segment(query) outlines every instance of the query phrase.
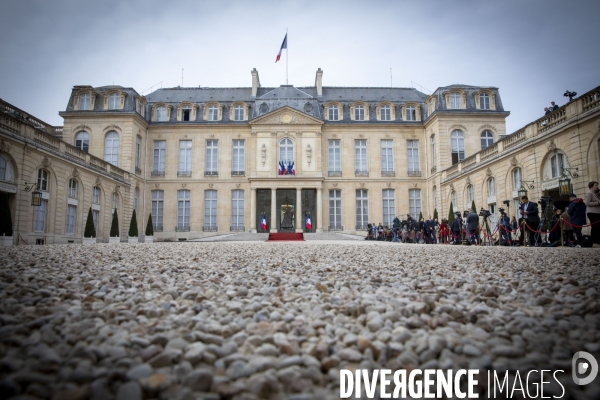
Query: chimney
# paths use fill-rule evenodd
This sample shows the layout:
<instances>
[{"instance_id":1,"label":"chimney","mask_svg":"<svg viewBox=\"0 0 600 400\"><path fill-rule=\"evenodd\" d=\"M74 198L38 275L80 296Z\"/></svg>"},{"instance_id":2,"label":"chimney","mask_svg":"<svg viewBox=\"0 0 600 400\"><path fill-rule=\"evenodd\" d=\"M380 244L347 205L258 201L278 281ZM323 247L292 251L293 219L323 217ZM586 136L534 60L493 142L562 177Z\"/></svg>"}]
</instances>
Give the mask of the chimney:
<instances>
[{"instance_id":1,"label":"chimney","mask_svg":"<svg viewBox=\"0 0 600 400\"><path fill-rule=\"evenodd\" d=\"M258 72L255 67L253 70L251 71L252 77L252 98L256 98L258 88L260 87L260 84Z\"/></svg>"},{"instance_id":2,"label":"chimney","mask_svg":"<svg viewBox=\"0 0 600 400\"><path fill-rule=\"evenodd\" d=\"M322 79L323 71L319 68L317 69L315 80L315 84L317 91L317 95L318 97L322 97Z\"/></svg>"}]
</instances>

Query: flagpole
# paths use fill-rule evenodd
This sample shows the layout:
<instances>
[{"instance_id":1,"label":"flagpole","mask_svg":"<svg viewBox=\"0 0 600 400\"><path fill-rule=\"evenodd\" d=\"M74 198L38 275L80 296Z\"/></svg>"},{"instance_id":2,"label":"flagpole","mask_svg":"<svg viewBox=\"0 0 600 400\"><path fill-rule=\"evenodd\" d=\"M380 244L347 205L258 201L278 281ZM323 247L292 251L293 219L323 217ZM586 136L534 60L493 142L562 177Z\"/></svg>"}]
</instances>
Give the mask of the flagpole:
<instances>
[{"instance_id":1,"label":"flagpole","mask_svg":"<svg viewBox=\"0 0 600 400\"><path fill-rule=\"evenodd\" d=\"M288 85L288 63L289 59L288 48L287 42L288 28L286 28L286 85Z\"/></svg>"}]
</instances>

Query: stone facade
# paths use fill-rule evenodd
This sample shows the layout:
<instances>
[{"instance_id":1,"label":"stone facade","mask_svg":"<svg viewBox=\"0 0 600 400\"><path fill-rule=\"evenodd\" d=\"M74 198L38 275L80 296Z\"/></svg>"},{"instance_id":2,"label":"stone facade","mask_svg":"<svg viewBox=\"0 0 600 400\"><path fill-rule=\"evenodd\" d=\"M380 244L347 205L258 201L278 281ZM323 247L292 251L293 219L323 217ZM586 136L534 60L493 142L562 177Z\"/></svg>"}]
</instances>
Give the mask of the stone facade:
<instances>
[{"instance_id":1,"label":"stone facade","mask_svg":"<svg viewBox=\"0 0 600 400\"><path fill-rule=\"evenodd\" d=\"M43 238L46 243L80 242L89 207L98 212L98 240L107 241L113 204L119 211L121 237L125 240L132 211L135 206L141 235L149 214L153 214L156 240L185 240L211 235L243 231L258 232L263 215L270 231L304 231L307 214L311 219L313 231L364 232L367 223L388 223L397 215L431 215L436 208L441 219L447 215L452 197L456 198L455 210L465 210L471 203L470 192L478 207L500 208L503 201L517 197L513 176L515 168L520 168L522 180L535 182L529 196L537 200L543 189L558 200L555 188L562 169L552 168L552 157L559 154L564 167L578 168L573 182L576 193L583 197L588 180L599 179L598 162L598 87L511 135L506 135L505 118L510 114L505 111L497 88L454 85L440 88L428 96L412 88L376 88L322 87L323 70L318 69L314 87L262 88L256 69L252 71L252 88L162 88L144 97L131 88L75 86L65 111L59 113L64 119L64 127L52 127L7 103L2 103L1 154L15 171L13 180L0 182L0 190L8 192L19 243L34 243ZM23 184L37 181L40 169L48 172L49 187L44 193L48 204L43 228ZM75 198L68 197L71 178L77 181ZM281 160L286 168L294 169L294 174L279 174ZM494 178L495 195L489 195L490 178Z\"/></svg>"}]
</instances>

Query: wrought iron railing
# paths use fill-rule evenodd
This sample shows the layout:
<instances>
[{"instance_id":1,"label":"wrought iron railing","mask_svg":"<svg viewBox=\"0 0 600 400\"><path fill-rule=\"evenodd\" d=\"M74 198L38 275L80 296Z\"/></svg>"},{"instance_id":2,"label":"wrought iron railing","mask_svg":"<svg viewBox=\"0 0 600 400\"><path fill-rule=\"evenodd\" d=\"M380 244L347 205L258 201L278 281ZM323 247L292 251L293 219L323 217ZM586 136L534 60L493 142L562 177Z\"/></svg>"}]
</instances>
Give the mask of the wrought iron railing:
<instances>
[{"instance_id":1,"label":"wrought iron railing","mask_svg":"<svg viewBox=\"0 0 600 400\"><path fill-rule=\"evenodd\" d=\"M189 232L190 230L190 226L186 224L182 225L177 225L175 229L178 232Z\"/></svg>"},{"instance_id":2,"label":"wrought iron railing","mask_svg":"<svg viewBox=\"0 0 600 400\"><path fill-rule=\"evenodd\" d=\"M245 230L245 229L244 225L233 225L235 226L230 226L230 231L239 232L244 232Z\"/></svg>"},{"instance_id":3,"label":"wrought iron railing","mask_svg":"<svg viewBox=\"0 0 600 400\"><path fill-rule=\"evenodd\" d=\"M192 176L192 171L190 170L180 170L177 172L177 176L180 177L188 177Z\"/></svg>"},{"instance_id":4,"label":"wrought iron railing","mask_svg":"<svg viewBox=\"0 0 600 400\"><path fill-rule=\"evenodd\" d=\"M355 170L355 176L358 177L367 177L369 176L369 172L367 171L359 170Z\"/></svg>"},{"instance_id":5,"label":"wrought iron railing","mask_svg":"<svg viewBox=\"0 0 600 400\"><path fill-rule=\"evenodd\" d=\"M342 176L342 172L340 171L328 171L328 176L333 177L340 177Z\"/></svg>"},{"instance_id":6,"label":"wrought iron railing","mask_svg":"<svg viewBox=\"0 0 600 400\"><path fill-rule=\"evenodd\" d=\"M164 170L162 171L154 170L151 172L151 176L165 176L165 172Z\"/></svg>"},{"instance_id":7,"label":"wrought iron railing","mask_svg":"<svg viewBox=\"0 0 600 400\"><path fill-rule=\"evenodd\" d=\"M232 171L231 174L231 176L245 176L245 171Z\"/></svg>"},{"instance_id":8,"label":"wrought iron railing","mask_svg":"<svg viewBox=\"0 0 600 400\"><path fill-rule=\"evenodd\" d=\"M163 231L163 226L162 224L158 225L160 224L153 224L153 230L156 231Z\"/></svg>"},{"instance_id":9,"label":"wrought iron railing","mask_svg":"<svg viewBox=\"0 0 600 400\"><path fill-rule=\"evenodd\" d=\"M343 230L343 226L341 225L329 225L328 230L331 231L341 231Z\"/></svg>"},{"instance_id":10,"label":"wrought iron railing","mask_svg":"<svg viewBox=\"0 0 600 400\"><path fill-rule=\"evenodd\" d=\"M205 171L204 174L204 176L218 176L218 171Z\"/></svg>"},{"instance_id":11,"label":"wrought iron railing","mask_svg":"<svg viewBox=\"0 0 600 400\"><path fill-rule=\"evenodd\" d=\"M206 232L216 232L217 230L217 225L209 224L205 224L203 227L203 231Z\"/></svg>"}]
</instances>

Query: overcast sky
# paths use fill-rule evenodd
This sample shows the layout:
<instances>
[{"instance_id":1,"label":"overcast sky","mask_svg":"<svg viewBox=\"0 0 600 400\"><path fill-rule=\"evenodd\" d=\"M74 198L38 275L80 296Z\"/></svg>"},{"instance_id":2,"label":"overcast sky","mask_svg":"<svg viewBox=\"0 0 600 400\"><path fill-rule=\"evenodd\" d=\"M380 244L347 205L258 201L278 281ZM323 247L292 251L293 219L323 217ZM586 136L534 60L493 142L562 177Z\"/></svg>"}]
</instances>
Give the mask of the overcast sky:
<instances>
[{"instance_id":1,"label":"overcast sky","mask_svg":"<svg viewBox=\"0 0 600 400\"><path fill-rule=\"evenodd\" d=\"M285 50L281 62L273 62L288 28L289 84L296 86L313 86L317 68L323 68L323 86L363 86L390 87L390 67L393 87L415 87L427 94L439 87L457 83L498 87L505 109L512 113L507 120L507 132L511 133L543 115L543 108L553 100L562 105L568 100L562 95L567 89L582 94L600 85L600 32L597 21L600 10L599 0L405 1L233 1L98 1L0 0L0 97L52 125L63 125L58 112L65 109L73 85L101 86L114 84L133 88L148 95L150 88L181 86L182 68L184 87L250 87L252 67L258 70L262 86L278 86L285 83L286 71Z\"/></svg>"}]
</instances>

